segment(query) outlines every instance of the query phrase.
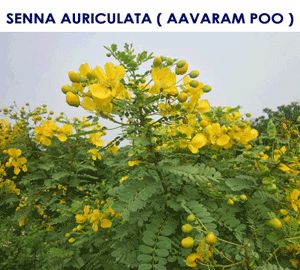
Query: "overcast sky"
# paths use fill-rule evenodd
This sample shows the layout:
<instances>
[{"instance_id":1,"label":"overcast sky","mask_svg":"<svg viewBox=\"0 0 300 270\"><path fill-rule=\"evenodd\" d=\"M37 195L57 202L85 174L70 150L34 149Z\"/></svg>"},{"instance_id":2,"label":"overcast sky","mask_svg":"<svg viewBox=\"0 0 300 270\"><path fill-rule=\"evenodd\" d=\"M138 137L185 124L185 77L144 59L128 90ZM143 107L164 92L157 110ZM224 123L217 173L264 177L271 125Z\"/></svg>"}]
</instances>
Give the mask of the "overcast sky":
<instances>
[{"instance_id":1,"label":"overcast sky","mask_svg":"<svg viewBox=\"0 0 300 270\"><path fill-rule=\"evenodd\" d=\"M189 62L191 69L199 69L201 73L201 80L213 86L213 91L206 96L210 101L212 105L241 105L243 112L248 112L259 115L264 107L274 107L294 101L300 101L300 33L138 33L0 33L0 72L1 76L0 99L0 108L15 101L20 105L29 102L34 105L46 103L49 107L57 112L64 111L71 117L85 112L66 105L63 95L60 90L61 85L68 83L67 72L78 68L81 63L89 63L93 66L98 64L103 65L107 60L103 46L115 43L121 45L126 42L133 43L137 50L147 50L152 51L157 55L165 55L184 59Z\"/></svg>"}]
</instances>

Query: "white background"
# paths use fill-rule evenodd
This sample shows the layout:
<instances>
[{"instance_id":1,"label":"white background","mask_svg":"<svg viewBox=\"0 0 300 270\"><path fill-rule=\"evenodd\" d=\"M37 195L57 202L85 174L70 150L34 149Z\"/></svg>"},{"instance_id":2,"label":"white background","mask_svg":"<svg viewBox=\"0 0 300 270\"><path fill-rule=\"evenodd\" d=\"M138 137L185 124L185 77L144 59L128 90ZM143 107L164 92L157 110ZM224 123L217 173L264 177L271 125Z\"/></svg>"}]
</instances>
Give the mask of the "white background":
<instances>
[{"instance_id":1,"label":"white background","mask_svg":"<svg viewBox=\"0 0 300 270\"><path fill-rule=\"evenodd\" d=\"M26 32L30 31L35 32L77 32L81 31L90 32L126 32L130 31L145 32L160 32L164 31L181 32L235 32L239 31L244 32L300 32L300 13L299 0L191 0L187 1L177 0L84 0L0 0L0 31L7 32L22 31ZM156 17L159 12L163 13L162 18L162 22L166 21L169 14L173 12L177 14L186 13L218 13L222 14L226 12L230 15L233 13L245 13L246 24L235 25L225 24L195 24L169 25L163 24L163 27L159 27L156 23ZM128 13L149 13L152 20L152 24L111 24L65 24L61 25L60 21L64 13L84 13L120 13L123 18ZM52 13L56 20L56 24L43 25L39 24L7 24L6 19L7 13L18 13ZM267 14L282 13L285 19L283 23L278 25L272 23L266 24L257 23L251 24L249 22L250 13L269 13ZM294 14L294 25L289 28L290 18L289 13Z\"/></svg>"}]
</instances>

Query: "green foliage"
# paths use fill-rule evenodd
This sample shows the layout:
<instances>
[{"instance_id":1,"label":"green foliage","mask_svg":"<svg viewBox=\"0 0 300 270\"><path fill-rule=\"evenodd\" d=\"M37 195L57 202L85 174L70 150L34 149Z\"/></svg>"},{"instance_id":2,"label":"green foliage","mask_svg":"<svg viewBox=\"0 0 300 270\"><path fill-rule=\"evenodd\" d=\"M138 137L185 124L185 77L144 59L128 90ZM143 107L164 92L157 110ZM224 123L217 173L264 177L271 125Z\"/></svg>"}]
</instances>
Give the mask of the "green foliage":
<instances>
[{"instance_id":1,"label":"green foliage","mask_svg":"<svg viewBox=\"0 0 300 270\"><path fill-rule=\"evenodd\" d=\"M238 112L238 108L217 108L207 111L207 102L203 112L191 112L181 108L182 101L177 102L177 95L163 94L147 95L148 86L152 83L145 80L153 70L141 68L154 54L143 51L137 54L131 45L127 44L121 50L114 44L107 48L109 57L113 57L125 70L125 75L117 83L131 90L133 94L131 99L107 99L114 107L112 113L100 111L84 120L70 120L64 116L54 118L58 127L51 131L53 116L44 106L38 109L17 111L14 106L2 110L4 118L10 117L10 127L2 120L0 127L4 135L0 134L0 216L0 269L50 269L148 270L211 269L282 270L296 268L299 258L300 160L299 133L299 107L297 103L280 107L278 111L264 110L269 115L253 121L262 136L255 140L257 134ZM98 125L100 116L112 121L121 134L104 146L100 137L109 129ZM152 66L163 70L184 67L187 63L171 58L157 56ZM96 78L91 72L78 79L82 87ZM62 125L72 125L73 133L61 138ZM171 114L160 113L159 108L175 103ZM51 140L50 144L37 137L39 127ZM194 244L186 248L181 242L188 237ZM22 157L26 158L26 168L20 166ZM75 84L71 88L77 95L80 91ZM20 172L16 173L12 164L18 164ZM203 131L208 124L213 132ZM189 130L195 121L194 134ZM15 162L9 162L13 155L17 156ZM187 91L184 85L180 85L182 92ZM41 128L42 123L48 123L47 127Z\"/></svg>"}]
</instances>

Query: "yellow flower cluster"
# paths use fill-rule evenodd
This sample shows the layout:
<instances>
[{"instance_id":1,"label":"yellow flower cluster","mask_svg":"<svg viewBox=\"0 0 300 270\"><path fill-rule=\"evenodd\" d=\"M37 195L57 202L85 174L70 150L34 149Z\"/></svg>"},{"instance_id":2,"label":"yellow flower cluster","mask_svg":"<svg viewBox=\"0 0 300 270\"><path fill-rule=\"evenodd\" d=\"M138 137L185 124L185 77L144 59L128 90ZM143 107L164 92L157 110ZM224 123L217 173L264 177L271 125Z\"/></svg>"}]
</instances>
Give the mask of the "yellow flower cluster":
<instances>
[{"instance_id":1,"label":"yellow flower cluster","mask_svg":"<svg viewBox=\"0 0 300 270\"><path fill-rule=\"evenodd\" d=\"M79 107L79 105L86 110L104 114L111 113L113 109L113 103L114 99L130 99L130 94L122 81L123 81L125 73L125 68L120 65L116 66L112 63L105 63L104 70L99 65L93 69L87 64L82 64L79 68L79 72L69 72L69 78L73 85L63 85L62 90L66 95L66 102L71 106Z\"/></svg>"},{"instance_id":2,"label":"yellow flower cluster","mask_svg":"<svg viewBox=\"0 0 300 270\"><path fill-rule=\"evenodd\" d=\"M17 187L14 181L10 179L5 179L7 175L6 168L10 168L5 164L1 164L0 162L0 190L2 190L7 193L12 193L18 195L20 194L20 189L18 188ZM15 179L17 177L15 176L11 179ZM8 165L10 165L9 163Z\"/></svg>"},{"instance_id":3,"label":"yellow flower cluster","mask_svg":"<svg viewBox=\"0 0 300 270\"><path fill-rule=\"evenodd\" d=\"M300 163L297 157L294 157L294 160L292 162L286 163L279 163L278 168L278 169L287 174L295 176L299 174L300 170Z\"/></svg>"},{"instance_id":4,"label":"yellow flower cluster","mask_svg":"<svg viewBox=\"0 0 300 270\"><path fill-rule=\"evenodd\" d=\"M216 120L211 119L206 115L201 115L200 121L198 120L196 115L191 114L187 114L183 119L177 122L172 122L168 127L155 125L157 135L166 135L167 140L162 147L171 148L178 147L183 149L187 148L194 154L198 153L201 148L205 146L209 146L226 149L231 148L234 144L242 145L246 147L250 147L249 142L258 137L258 131L252 128L249 123L234 119L221 125L216 118ZM229 114L225 114L226 117ZM177 141L177 144L173 143Z\"/></svg>"},{"instance_id":5,"label":"yellow flower cluster","mask_svg":"<svg viewBox=\"0 0 300 270\"><path fill-rule=\"evenodd\" d=\"M27 196L22 196L20 201L16 209L16 211L18 211L22 208L26 206L27 206L27 202L28 198Z\"/></svg>"},{"instance_id":6,"label":"yellow flower cluster","mask_svg":"<svg viewBox=\"0 0 300 270\"><path fill-rule=\"evenodd\" d=\"M217 242L217 238L213 232L207 232L206 237L201 239L196 249L196 252L189 254L186 258L185 262L187 266L193 268L198 266L199 262L208 262L213 255L212 252L212 246ZM197 217L192 214L190 214L186 219L188 223L183 225L181 229L183 233L192 233L194 229L193 225L189 224L197 221ZM190 236L186 237L181 240L181 245L183 248L190 249L194 247L195 243L194 239Z\"/></svg>"},{"instance_id":7,"label":"yellow flower cluster","mask_svg":"<svg viewBox=\"0 0 300 270\"><path fill-rule=\"evenodd\" d=\"M111 217L119 217L119 214L111 208L109 208L102 212L98 209L92 209L92 207L88 205L87 205L83 207L83 212L84 213L80 214L79 213L75 215L76 223L79 224L83 224L87 222L89 222L93 231L96 232L99 230L99 227L103 229L107 229L111 227L112 225L112 221L108 218Z\"/></svg>"},{"instance_id":8,"label":"yellow flower cluster","mask_svg":"<svg viewBox=\"0 0 300 270\"><path fill-rule=\"evenodd\" d=\"M187 256L186 261L186 265L192 268L197 267L199 261L200 262L205 262L209 260L212 256L211 246L210 245L206 243L205 239L202 239L199 244L197 248L195 253L192 253Z\"/></svg>"},{"instance_id":9,"label":"yellow flower cluster","mask_svg":"<svg viewBox=\"0 0 300 270\"><path fill-rule=\"evenodd\" d=\"M0 190L2 189L7 193L13 193L17 195L21 194L20 193L20 189L17 188L15 183L13 183L15 182L9 179L5 179L5 180L1 178L0 179Z\"/></svg>"},{"instance_id":10,"label":"yellow flower cluster","mask_svg":"<svg viewBox=\"0 0 300 270\"><path fill-rule=\"evenodd\" d=\"M296 213L298 213L298 212L300 208L300 190L298 189L294 189L289 193L288 198L289 203L290 201L291 206Z\"/></svg>"},{"instance_id":11,"label":"yellow flower cluster","mask_svg":"<svg viewBox=\"0 0 300 270\"><path fill-rule=\"evenodd\" d=\"M22 124L19 122L17 122L13 125L10 124L8 120L2 119L0 119L0 151L6 149L7 146L13 142L15 138L21 135L23 129L22 128Z\"/></svg>"},{"instance_id":12,"label":"yellow flower cluster","mask_svg":"<svg viewBox=\"0 0 300 270\"><path fill-rule=\"evenodd\" d=\"M36 126L34 130L35 136L35 140L40 143L46 146L50 145L52 141L52 139L55 135L57 137L59 141L64 142L67 140L68 136L72 135L73 131L73 126L69 124L64 124L63 126L59 127L58 127L57 123L53 120L46 120L42 121L40 126Z\"/></svg>"},{"instance_id":13,"label":"yellow flower cluster","mask_svg":"<svg viewBox=\"0 0 300 270\"><path fill-rule=\"evenodd\" d=\"M26 158L21 156L22 155L22 151L19 149L15 148L11 148L7 150L2 151L4 152L3 153L8 155L9 157L8 161L5 163L5 167L9 168L12 167L13 167L14 171L14 174L17 175L22 171L25 172L27 172L27 165L26 167L27 160Z\"/></svg>"},{"instance_id":14,"label":"yellow flower cluster","mask_svg":"<svg viewBox=\"0 0 300 270\"><path fill-rule=\"evenodd\" d=\"M161 116L166 116L170 115L173 116L188 112L189 113L203 113L208 112L211 110L209 102L205 99L201 99L204 92L208 92L209 86L197 80L191 79L192 75L195 71L190 72L190 74L183 77L183 83L177 82L176 74L172 72L170 68L166 67L154 67L151 73L154 84L148 91L148 94L153 95L158 95L162 94L165 98L165 103L162 102L158 104L160 111Z\"/></svg>"},{"instance_id":15,"label":"yellow flower cluster","mask_svg":"<svg viewBox=\"0 0 300 270\"><path fill-rule=\"evenodd\" d=\"M88 127L89 131L94 131L88 135L88 142L93 145L94 145L94 148L91 148L88 152L93 160L100 160L102 159L102 155L100 154L99 149L100 147L104 146L104 142L102 138L102 136L106 135L106 133L102 126L99 124L95 124L97 125L92 125Z\"/></svg>"}]
</instances>

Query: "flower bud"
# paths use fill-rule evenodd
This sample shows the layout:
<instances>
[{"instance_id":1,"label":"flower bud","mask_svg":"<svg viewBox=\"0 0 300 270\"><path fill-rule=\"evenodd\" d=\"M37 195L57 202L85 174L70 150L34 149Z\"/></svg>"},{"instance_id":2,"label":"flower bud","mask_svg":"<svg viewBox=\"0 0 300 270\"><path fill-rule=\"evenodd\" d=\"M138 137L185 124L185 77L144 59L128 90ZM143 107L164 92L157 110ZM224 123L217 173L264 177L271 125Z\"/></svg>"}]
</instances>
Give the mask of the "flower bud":
<instances>
[{"instance_id":1,"label":"flower bud","mask_svg":"<svg viewBox=\"0 0 300 270\"><path fill-rule=\"evenodd\" d=\"M178 75L182 75L186 73L188 69L188 64L186 63L183 67L179 68L180 67L176 66L175 73Z\"/></svg>"},{"instance_id":2,"label":"flower bud","mask_svg":"<svg viewBox=\"0 0 300 270\"><path fill-rule=\"evenodd\" d=\"M194 239L191 237L185 237L187 238L183 238L181 241L181 244L183 248L190 248L194 246Z\"/></svg>"},{"instance_id":3,"label":"flower bud","mask_svg":"<svg viewBox=\"0 0 300 270\"><path fill-rule=\"evenodd\" d=\"M72 237L70 238L69 238L68 242L71 244L75 242L77 240L73 237Z\"/></svg>"},{"instance_id":4,"label":"flower bud","mask_svg":"<svg viewBox=\"0 0 300 270\"><path fill-rule=\"evenodd\" d=\"M71 81L76 83L80 82L81 77L80 74L73 71L70 71L68 74L69 78Z\"/></svg>"},{"instance_id":5,"label":"flower bud","mask_svg":"<svg viewBox=\"0 0 300 270\"><path fill-rule=\"evenodd\" d=\"M153 61L153 65L154 67L158 67L162 64L162 60L161 57L157 56L158 57L155 57Z\"/></svg>"},{"instance_id":6,"label":"flower bud","mask_svg":"<svg viewBox=\"0 0 300 270\"><path fill-rule=\"evenodd\" d=\"M193 226L189 224L184 224L183 226L182 224L181 230L182 228L182 232L187 233L191 232L193 230Z\"/></svg>"},{"instance_id":7,"label":"flower bud","mask_svg":"<svg viewBox=\"0 0 300 270\"><path fill-rule=\"evenodd\" d=\"M72 92L73 90L72 91L72 86L68 85L63 85L61 88L62 92L65 94L68 92Z\"/></svg>"},{"instance_id":8,"label":"flower bud","mask_svg":"<svg viewBox=\"0 0 300 270\"><path fill-rule=\"evenodd\" d=\"M205 238L206 243L210 245L214 245L217 241L217 238L213 232L209 232Z\"/></svg>"},{"instance_id":9,"label":"flower bud","mask_svg":"<svg viewBox=\"0 0 300 270\"><path fill-rule=\"evenodd\" d=\"M189 222L194 222L196 219L195 215L191 214L189 215L188 216L186 220Z\"/></svg>"},{"instance_id":10,"label":"flower bud","mask_svg":"<svg viewBox=\"0 0 300 270\"><path fill-rule=\"evenodd\" d=\"M185 102L186 101L188 97L187 93L181 92L178 96L178 101L181 102Z\"/></svg>"},{"instance_id":11,"label":"flower bud","mask_svg":"<svg viewBox=\"0 0 300 270\"><path fill-rule=\"evenodd\" d=\"M283 225L282 225L281 221L277 218L272 218L272 219L268 221L268 225L275 229L281 229Z\"/></svg>"},{"instance_id":12,"label":"flower bud","mask_svg":"<svg viewBox=\"0 0 300 270\"><path fill-rule=\"evenodd\" d=\"M206 93L210 92L212 89L213 88L209 85L205 85L203 88L203 91Z\"/></svg>"},{"instance_id":13,"label":"flower bud","mask_svg":"<svg viewBox=\"0 0 300 270\"><path fill-rule=\"evenodd\" d=\"M243 201L247 201L248 199L248 198L245 194L241 194L240 196L240 200Z\"/></svg>"},{"instance_id":14,"label":"flower bud","mask_svg":"<svg viewBox=\"0 0 300 270\"><path fill-rule=\"evenodd\" d=\"M170 66L171 65L174 63L174 59L170 58L166 58L168 59L166 60L168 65Z\"/></svg>"},{"instance_id":15,"label":"flower bud","mask_svg":"<svg viewBox=\"0 0 300 270\"><path fill-rule=\"evenodd\" d=\"M181 60L179 62L178 60L176 67L181 68L185 66L186 62L187 61Z\"/></svg>"},{"instance_id":16,"label":"flower bud","mask_svg":"<svg viewBox=\"0 0 300 270\"><path fill-rule=\"evenodd\" d=\"M67 92L66 97L66 102L71 106L78 107L80 104L80 100L78 96L71 92Z\"/></svg>"},{"instance_id":17,"label":"flower bud","mask_svg":"<svg viewBox=\"0 0 300 270\"><path fill-rule=\"evenodd\" d=\"M200 73L198 70L194 70L189 73L189 77L193 79L198 77Z\"/></svg>"},{"instance_id":18,"label":"flower bud","mask_svg":"<svg viewBox=\"0 0 300 270\"><path fill-rule=\"evenodd\" d=\"M191 87L195 88L199 86L199 82L196 80L191 80L189 84Z\"/></svg>"}]
</instances>

